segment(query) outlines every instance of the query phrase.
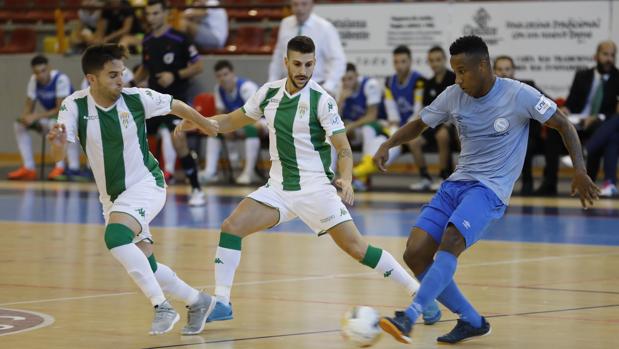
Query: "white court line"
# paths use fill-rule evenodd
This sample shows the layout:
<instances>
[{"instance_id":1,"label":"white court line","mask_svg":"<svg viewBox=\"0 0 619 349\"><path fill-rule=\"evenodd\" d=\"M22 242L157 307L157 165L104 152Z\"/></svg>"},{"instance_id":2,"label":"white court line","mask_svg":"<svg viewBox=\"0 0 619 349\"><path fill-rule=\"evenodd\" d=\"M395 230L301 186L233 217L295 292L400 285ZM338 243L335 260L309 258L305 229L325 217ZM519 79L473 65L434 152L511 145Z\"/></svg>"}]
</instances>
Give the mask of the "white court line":
<instances>
[{"instance_id":1,"label":"white court line","mask_svg":"<svg viewBox=\"0 0 619 349\"><path fill-rule=\"evenodd\" d=\"M608 252L606 253L600 253L584 254L530 258L499 261L478 263L464 264L457 266L460 268L479 267L512 264L517 264L535 262L540 262L564 259L575 258L598 257L619 255L619 252ZM261 280L235 283L234 287L266 284L270 284L305 281L333 279L360 276L377 275L373 271L371 272L336 274L294 278L290 278L270 280ZM0 306L27 304L35 304L76 300L133 295L138 294L138 292L123 292L121 293L112 293L95 295L71 297L57 298L14 302L4 303L0 303ZM214 285L202 285L194 287L200 289L214 287Z\"/></svg>"}]
</instances>

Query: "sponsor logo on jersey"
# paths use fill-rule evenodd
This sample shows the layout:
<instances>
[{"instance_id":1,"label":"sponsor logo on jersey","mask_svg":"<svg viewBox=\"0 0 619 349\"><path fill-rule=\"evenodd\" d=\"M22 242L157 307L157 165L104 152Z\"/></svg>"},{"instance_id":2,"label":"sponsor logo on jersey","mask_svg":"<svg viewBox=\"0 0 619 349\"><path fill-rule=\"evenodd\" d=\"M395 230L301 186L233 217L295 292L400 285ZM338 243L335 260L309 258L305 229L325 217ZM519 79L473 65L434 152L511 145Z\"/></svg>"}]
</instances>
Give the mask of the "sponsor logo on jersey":
<instances>
[{"instance_id":1,"label":"sponsor logo on jersey","mask_svg":"<svg viewBox=\"0 0 619 349\"><path fill-rule=\"evenodd\" d=\"M507 119L503 118L497 118L494 122L494 128L497 132L501 133L506 131L509 127L509 122Z\"/></svg>"},{"instance_id":2,"label":"sponsor logo on jersey","mask_svg":"<svg viewBox=\"0 0 619 349\"><path fill-rule=\"evenodd\" d=\"M542 115L551 107L552 103L549 99L542 95L539 100L535 107L536 110Z\"/></svg>"}]
</instances>

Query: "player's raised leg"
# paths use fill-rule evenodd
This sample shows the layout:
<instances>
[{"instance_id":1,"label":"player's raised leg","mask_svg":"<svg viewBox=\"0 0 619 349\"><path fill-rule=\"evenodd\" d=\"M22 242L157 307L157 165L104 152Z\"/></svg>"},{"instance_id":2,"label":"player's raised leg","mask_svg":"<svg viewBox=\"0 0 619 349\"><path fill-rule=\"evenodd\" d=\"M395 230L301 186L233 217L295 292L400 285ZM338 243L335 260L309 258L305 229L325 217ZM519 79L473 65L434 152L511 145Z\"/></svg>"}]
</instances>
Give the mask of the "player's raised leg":
<instances>
[{"instance_id":1,"label":"player's raised leg","mask_svg":"<svg viewBox=\"0 0 619 349\"><path fill-rule=\"evenodd\" d=\"M245 198L241 202L235 209L230 216L225 219L222 225L222 230L220 234L220 238L214 261L215 267L215 278L216 282L215 295L217 299L217 303L214 310L206 321L219 321L232 319L232 310L230 302L230 295L235 273L239 265L241 256L241 242L244 237L251 234L271 227L277 224L280 219L280 214L278 210L250 198Z\"/></svg>"},{"instance_id":2,"label":"player's raised leg","mask_svg":"<svg viewBox=\"0 0 619 349\"><path fill-rule=\"evenodd\" d=\"M352 220L348 220L337 225L327 231L337 245L345 252L353 258L363 264L375 270L383 276L390 279L404 287L411 296L415 294L419 287L419 283L405 271L403 267L397 262L389 252L377 247L371 245L363 238Z\"/></svg>"}]
</instances>

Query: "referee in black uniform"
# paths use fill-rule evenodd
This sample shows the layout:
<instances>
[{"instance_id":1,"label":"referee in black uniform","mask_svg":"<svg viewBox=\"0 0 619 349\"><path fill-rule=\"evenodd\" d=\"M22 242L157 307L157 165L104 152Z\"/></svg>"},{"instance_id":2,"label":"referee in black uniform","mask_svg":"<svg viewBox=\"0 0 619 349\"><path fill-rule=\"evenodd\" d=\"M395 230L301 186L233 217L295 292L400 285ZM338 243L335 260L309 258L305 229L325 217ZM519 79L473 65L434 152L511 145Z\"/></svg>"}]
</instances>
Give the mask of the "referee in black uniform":
<instances>
[{"instance_id":1,"label":"referee in black uniform","mask_svg":"<svg viewBox=\"0 0 619 349\"><path fill-rule=\"evenodd\" d=\"M149 0L145 11L146 19L152 30L145 37L143 41L143 62L136 74L135 79L137 83L148 78L148 87L158 92L172 95L176 99L189 103L188 99L189 79L201 73L203 68L197 49L185 34L175 30L167 23L168 11L166 0ZM182 166L191 183L192 193L189 202L190 206L200 206L205 204L205 197L198 182L196 161L192 156L187 145L187 140L184 133L175 133L172 137L174 147L181 161ZM160 127L165 124L172 132L179 119L166 116L161 116L147 120L147 129L148 135L156 135Z\"/></svg>"}]
</instances>

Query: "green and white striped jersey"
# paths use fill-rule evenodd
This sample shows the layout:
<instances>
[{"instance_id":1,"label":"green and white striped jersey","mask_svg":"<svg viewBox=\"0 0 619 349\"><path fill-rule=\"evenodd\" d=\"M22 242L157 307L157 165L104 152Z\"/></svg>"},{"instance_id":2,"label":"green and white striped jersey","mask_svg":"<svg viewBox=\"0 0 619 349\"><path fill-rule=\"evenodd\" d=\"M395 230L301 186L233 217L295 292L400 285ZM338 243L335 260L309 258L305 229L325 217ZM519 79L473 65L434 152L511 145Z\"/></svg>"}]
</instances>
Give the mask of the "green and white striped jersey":
<instances>
[{"instance_id":1,"label":"green and white striped jersey","mask_svg":"<svg viewBox=\"0 0 619 349\"><path fill-rule=\"evenodd\" d=\"M137 88L123 88L121 96L112 107L106 108L97 105L90 93L90 87L76 92L64 99L60 109L58 122L66 126L68 142L79 142L88 158L102 200L114 201L123 191L135 184L147 180L160 187L165 187L163 176L157 161L149 151L146 134L146 119L170 113L173 98L169 95L159 93L149 89Z\"/></svg>"},{"instance_id":2,"label":"green and white striped jersey","mask_svg":"<svg viewBox=\"0 0 619 349\"><path fill-rule=\"evenodd\" d=\"M296 191L309 186L330 183L334 175L330 168L331 162L331 147L326 138L345 131L345 127L339 115L336 101L317 83L311 79L303 89L291 96L285 89L287 79L265 83L243 106L244 113L249 117L257 120L264 115L268 124L270 157L272 161L269 184L278 186L287 191Z\"/></svg>"}]
</instances>

